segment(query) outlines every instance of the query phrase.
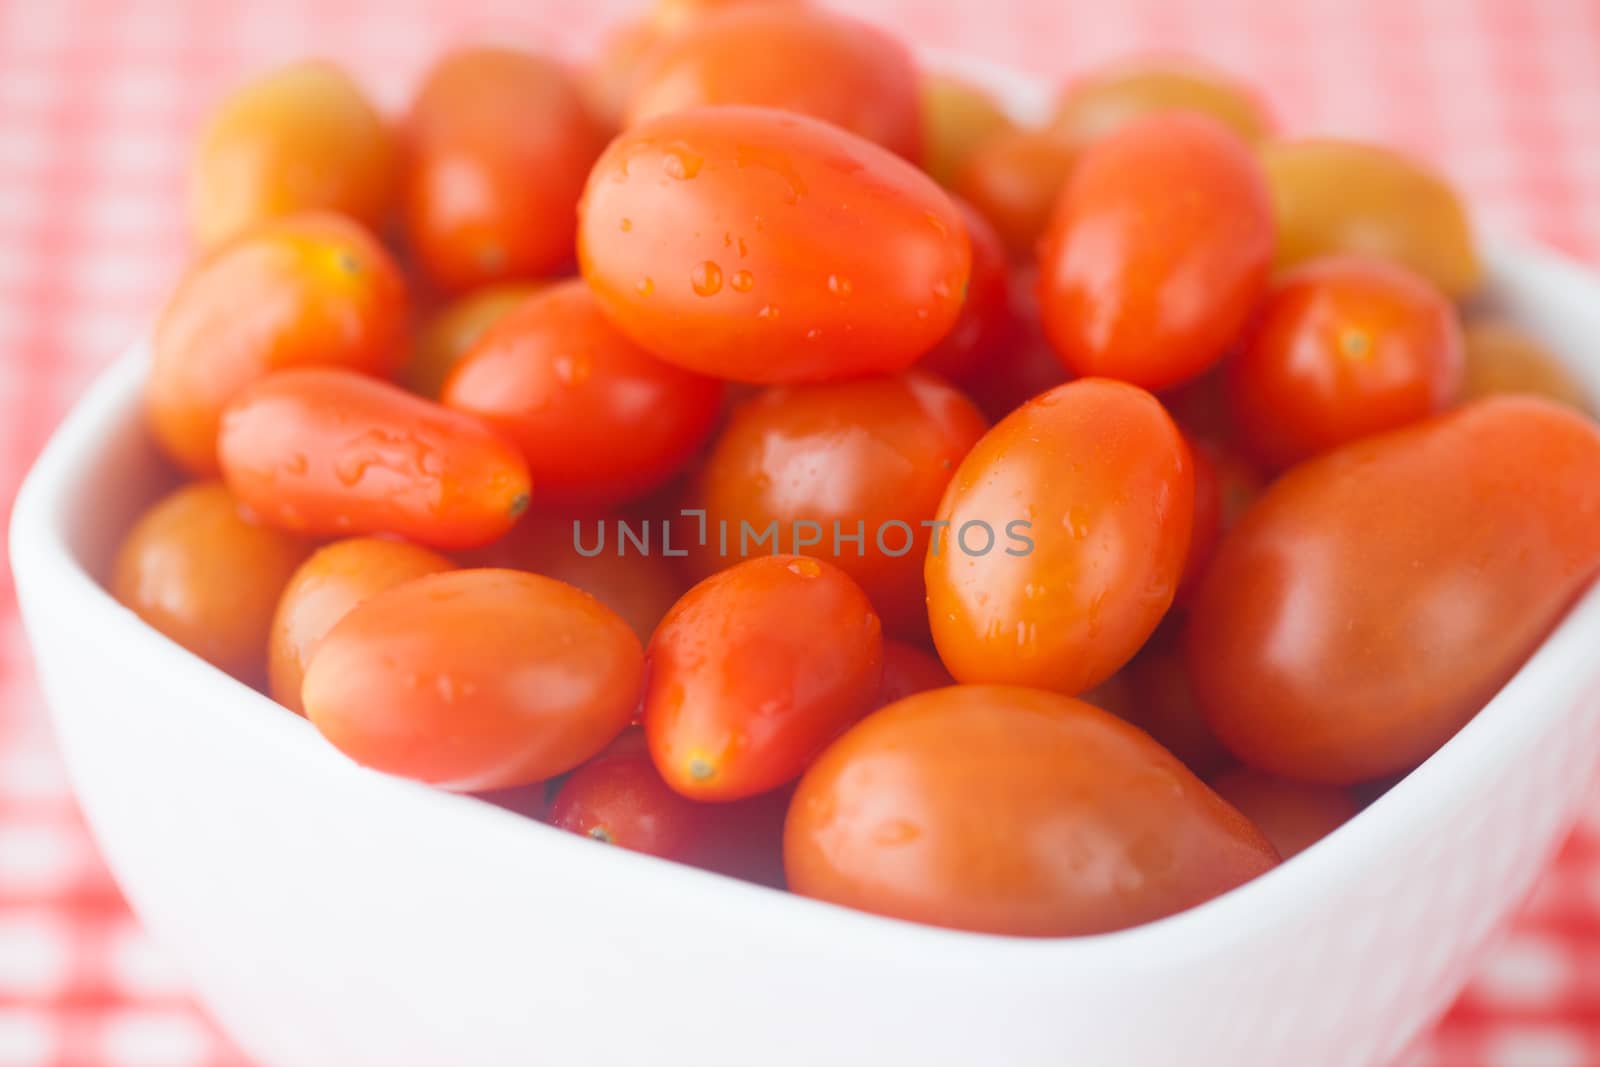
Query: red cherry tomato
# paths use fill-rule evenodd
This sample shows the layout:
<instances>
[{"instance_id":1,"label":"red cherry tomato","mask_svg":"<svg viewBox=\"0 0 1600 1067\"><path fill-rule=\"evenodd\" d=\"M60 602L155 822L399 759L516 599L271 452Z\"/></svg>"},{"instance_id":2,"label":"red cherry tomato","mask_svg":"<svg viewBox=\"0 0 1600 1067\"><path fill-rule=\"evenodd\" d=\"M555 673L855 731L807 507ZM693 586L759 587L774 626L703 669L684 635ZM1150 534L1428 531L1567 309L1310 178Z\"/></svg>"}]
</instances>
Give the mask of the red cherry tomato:
<instances>
[{"instance_id":1,"label":"red cherry tomato","mask_svg":"<svg viewBox=\"0 0 1600 1067\"><path fill-rule=\"evenodd\" d=\"M941 523L925 563L929 619L941 659L959 682L1010 682L1077 694L1109 678L1145 642L1173 600L1187 549L1193 510L1194 477L1188 447L1157 399L1137 387L1101 379L1086 379L1056 388L1032 400L995 426L971 451L954 474L937 515Z\"/></svg>"},{"instance_id":2,"label":"red cherry tomato","mask_svg":"<svg viewBox=\"0 0 1600 1067\"><path fill-rule=\"evenodd\" d=\"M1187 633L1187 661L1200 707L1217 736L1247 764L1269 773L1302 781L1348 784L1407 770L1442 744L1498 691L1600 569L1600 427L1547 401L1519 397L1484 400L1420 424L1352 443L1291 470L1268 489L1221 544L1194 597Z\"/></svg>"},{"instance_id":3,"label":"red cherry tomato","mask_svg":"<svg viewBox=\"0 0 1600 1067\"><path fill-rule=\"evenodd\" d=\"M1265 288L1275 246L1270 198L1260 166L1239 138L1215 121L1193 114L1170 113L1137 120L1086 149L1055 207L1040 253L1039 301L1044 329L1063 364L1076 374L1108 376L1158 390L1196 376L1218 361L1239 333Z\"/></svg>"},{"instance_id":4,"label":"red cherry tomato","mask_svg":"<svg viewBox=\"0 0 1600 1067\"><path fill-rule=\"evenodd\" d=\"M875 705L885 706L913 694L954 684L954 680L935 656L916 645L893 639L884 640L882 680Z\"/></svg>"},{"instance_id":5,"label":"red cherry tomato","mask_svg":"<svg viewBox=\"0 0 1600 1067\"><path fill-rule=\"evenodd\" d=\"M885 915L966 930L1029 936L1066 936L1116 930L1184 910L1245 882L1277 863L1272 847L1256 828L1143 733L1081 701L1037 690L1002 686L957 686L914 695L870 716L833 744L805 774L791 804L785 835L785 862L791 888L797 893Z\"/></svg>"},{"instance_id":6,"label":"red cherry tomato","mask_svg":"<svg viewBox=\"0 0 1600 1067\"><path fill-rule=\"evenodd\" d=\"M584 276L613 323L645 349L675 364L720 378L761 383L813 381L904 370L948 332L960 314L970 270L970 248L959 214L943 191L915 167L878 146L815 119L755 107L696 108L653 118L621 134L596 164L580 207L579 256Z\"/></svg>"},{"instance_id":7,"label":"red cherry tomato","mask_svg":"<svg viewBox=\"0 0 1600 1067\"><path fill-rule=\"evenodd\" d=\"M1009 262L1005 250L992 226L965 201L955 200L964 221L972 253L970 281L961 313L951 331L918 362L918 368L936 373L962 385L991 371L1015 342L1019 331L1012 303Z\"/></svg>"},{"instance_id":8,"label":"red cherry tomato","mask_svg":"<svg viewBox=\"0 0 1600 1067\"><path fill-rule=\"evenodd\" d=\"M981 414L958 390L931 376L914 372L851 382L772 388L737 407L701 469L690 499L707 513L707 543L689 549L700 574L709 573L750 554L799 553L828 559L862 585L891 633L916 636L927 633L926 610L921 571L933 517L952 470L987 428ZM727 523L728 547L722 548L721 523ZM771 526L772 538L755 542Z\"/></svg>"},{"instance_id":9,"label":"red cherry tomato","mask_svg":"<svg viewBox=\"0 0 1600 1067\"><path fill-rule=\"evenodd\" d=\"M671 788L693 799L725 801L754 796L790 782L836 733L868 710L882 680L881 626L864 593L836 566L805 557L775 556L746 561L709 578L689 591L661 622L648 648L650 670L643 706L643 720L654 762Z\"/></svg>"},{"instance_id":10,"label":"red cherry tomato","mask_svg":"<svg viewBox=\"0 0 1600 1067\"><path fill-rule=\"evenodd\" d=\"M1223 774L1211 782L1213 789L1261 829L1284 860L1296 855L1327 835L1354 816L1360 810L1349 792L1342 788L1284 781L1243 768Z\"/></svg>"},{"instance_id":11,"label":"red cherry tomato","mask_svg":"<svg viewBox=\"0 0 1600 1067\"><path fill-rule=\"evenodd\" d=\"M561 582L516 571L483 569L453 571L418 578L374 595L351 610L316 646L302 687L306 713L317 729L345 754L368 767L461 791L491 790L533 783L567 771L598 753L628 725L639 695L644 661L638 640L621 619L591 596Z\"/></svg>"},{"instance_id":12,"label":"red cherry tomato","mask_svg":"<svg viewBox=\"0 0 1600 1067\"><path fill-rule=\"evenodd\" d=\"M1338 257L1310 261L1276 282L1245 345L1226 370L1231 415L1251 452L1273 468L1282 468L1354 439L1414 422L1443 410L1453 401L1463 379L1462 333L1452 304L1428 283L1400 266L1373 259Z\"/></svg>"},{"instance_id":13,"label":"red cherry tomato","mask_svg":"<svg viewBox=\"0 0 1600 1067\"><path fill-rule=\"evenodd\" d=\"M839 13L803 5L743 5L699 19L661 44L646 62L633 91L624 124L628 127L657 115L703 105L750 105L795 112L821 119L874 142L914 162L920 160L923 137L917 74L911 55L901 42L867 23Z\"/></svg>"},{"instance_id":14,"label":"red cherry tomato","mask_svg":"<svg viewBox=\"0 0 1600 1067\"><path fill-rule=\"evenodd\" d=\"M480 284L549 274L571 261L575 228L574 210L587 173L605 143L599 123L588 111L573 77L554 60L505 48L478 47L448 53L427 76L411 108L408 129L410 154L405 204L408 242L431 282L440 290L459 291Z\"/></svg>"},{"instance_id":15,"label":"red cherry tomato","mask_svg":"<svg viewBox=\"0 0 1600 1067\"><path fill-rule=\"evenodd\" d=\"M611 505L651 490L675 473L709 436L721 405L722 383L660 361L638 347L609 324L581 279L552 286L525 301L493 326L462 359L447 382L442 401L449 407L475 415L519 444L543 502L559 507Z\"/></svg>"},{"instance_id":16,"label":"red cherry tomato","mask_svg":"<svg viewBox=\"0 0 1600 1067\"><path fill-rule=\"evenodd\" d=\"M266 520L287 530L314 535L393 533L437 548L481 546L503 535L528 505L530 488L526 465L514 446L471 417L419 398L396 386L344 371L318 368L279 372L246 389L224 412L218 452L231 491Z\"/></svg>"}]
</instances>

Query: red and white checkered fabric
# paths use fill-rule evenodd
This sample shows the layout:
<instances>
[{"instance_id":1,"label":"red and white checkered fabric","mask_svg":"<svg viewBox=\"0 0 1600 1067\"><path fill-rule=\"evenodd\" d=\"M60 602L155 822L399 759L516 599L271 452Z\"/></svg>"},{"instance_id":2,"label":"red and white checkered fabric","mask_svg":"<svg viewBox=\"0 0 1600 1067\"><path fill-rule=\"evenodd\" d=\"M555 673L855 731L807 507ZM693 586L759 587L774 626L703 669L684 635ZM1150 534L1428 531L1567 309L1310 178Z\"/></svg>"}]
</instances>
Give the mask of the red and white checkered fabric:
<instances>
[{"instance_id":1,"label":"red and white checkered fabric","mask_svg":"<svg viewBox=\"0 0 1600 1067\"><path fill-rule=\"evenodd\" d=\"M25 467L80 388L146 324L185 257L181 189L187 146L206 104L242 75L311 52L346 62L392 107L443 42L488 34L575 57L593 46L605 27L637 5L616 0L0 0L0 497L5 513ZM1406 146L1434 160L1463 185L1485 224L1536 236L1591 258L1600 257L1600 2L1589 0L850 0L848 7L922 44L1007 63L1052 81L1129 51L1193 52L1263 86L1287 129L1353 135ZM190 1002L184 988L126 911L77 815L45 729L5 570L0 572L0 1067L238 1067L246 1062ZM1600 1063L1600 800L1457 1006L1405 1061L1411 1067L1586 1067Z\"/></svg>"}]
</instances>

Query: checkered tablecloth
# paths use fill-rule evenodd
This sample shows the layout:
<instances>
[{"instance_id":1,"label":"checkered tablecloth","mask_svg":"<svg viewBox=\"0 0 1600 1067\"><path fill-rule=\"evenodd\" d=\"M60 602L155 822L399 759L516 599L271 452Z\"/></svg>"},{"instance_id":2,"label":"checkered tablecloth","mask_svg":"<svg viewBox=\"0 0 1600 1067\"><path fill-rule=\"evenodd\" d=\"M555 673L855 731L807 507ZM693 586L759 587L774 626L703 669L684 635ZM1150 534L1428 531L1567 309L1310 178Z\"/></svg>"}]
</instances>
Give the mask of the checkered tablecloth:
<instances>
[{"instance_id":1,"label":"checkered tablecloth","mask_svg":"<svg viewBox=\"0 0 1600 1067\"><path fill-rule=\"evenodd\" d=\"M443 42L488 34L576 57L594 45L604 27L636 6L619 0L0 0L0 505L7 516L18 480L54 424L92 375L146 324L185 256L181 192L186 146L208 101L243 74L312 52L348 63L391 108ZM1194 52L1263 85L1286 128L1366 137L1405 146L1432 158L1464 186L1484 222L1600 259L1600 0L848 0L835 1L924 45L975 54L1052 80L1131 51ZM246 1062L193 1005L183 984L127 912L77 814L45 726L6 571L0 571L0 1067L239 1067ZM1411 1066L1584 1067L1600 1064L1600 795L1589 816L1448 1018L1405 1059Z\"/></svg>"}]
</instances>

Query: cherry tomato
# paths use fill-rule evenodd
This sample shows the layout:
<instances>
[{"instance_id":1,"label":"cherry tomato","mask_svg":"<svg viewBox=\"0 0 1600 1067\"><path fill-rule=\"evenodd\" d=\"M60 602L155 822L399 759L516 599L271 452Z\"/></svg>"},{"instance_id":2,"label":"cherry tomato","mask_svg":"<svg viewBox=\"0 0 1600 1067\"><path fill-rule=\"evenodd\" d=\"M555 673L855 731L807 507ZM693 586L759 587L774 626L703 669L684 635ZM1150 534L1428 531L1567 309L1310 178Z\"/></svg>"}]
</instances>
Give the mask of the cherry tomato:
<instances>
[{"instance_id":1,"label":"cherry tomato","mask_svg":"<svg viewBox=\"0 0 1600 1067\"><path fill-rule=\"evenodd\" d=\"M1101 379L1086 379L1056 388L1020 407L981 439L957 469L938 511L939 527L926 560L927 603L933 636L943 662L958 681L1024 684L1073 694L1087 690L1108 678L1142 646L1172 602L1186 554L1193 511L1194 476L1188 447L1158 400L1136 387Z\"/></svg>"},{"instance_id":2,"label":"cherry tomato","mask_svg":"<svg viewBox=\"0 0 1600 1067\"><path fill-rule=\"evenodd\" d=\"M260 524L245 514L236 500L219 482L204 482L179 488L146 509L125 537L115 559L110 586L113 595L148 624L189 651L250 685L263 680L268 633L279 595L311 548L299 539Z\"/></svg>"},{"instance_id":3,"label":"cherry tomato","mask_svg":"<svg viewBox=\"0 0 1600 1067\"><path fill-rule=\"evenodd\" d=\"M574 209L590 166L603 148L603 129L587 108L574 78L554 60L505 48L478 47L447 54L428 75L412 106L408 129L410 154L405 202L408 241L430 281L441 290L458 291L486 283L549 274L571 261L575 228Z\"/></svg>"},{"instance_id":4,"label":"cherry tomato","mask_svg":"<svg viewBox=\"0 0 1600 1067\"><path fill-rule=\"evenodd\" d=\"M401 542L366 537L342 540L320 548L296 570L279 599L271 628L268 649L269 694L278 702L298 713L302 712L301 689L306 665L319 640L353 607L373 594L418 577L454 568L451 561L431 551Z\"/></svg>"},{"instance_id":5,"label":"cherry tomato","mask_svg":"<svg viewBox=\"0 0 1600 1067\"><path fill-rule=\"evenodd\" d=\"M386 383L340 370L313 368L278 372L244 390L224 412L218 450L226 480L236 494L266 520L285 529L312 535L391 533L434 547L453 548L481 546L503 535L529 504L530 486L526 465L514 446L470 416L447 409Z\"/></svg>"},{"instance_id":6,"label":"cherry tomato","mask_svg":"<svg viewBox=\"0 0 1600 1067\"><path fill-rule=\"evenodd\" d=\"M640 495L667 480L699 449L712 430L721 405L722 383L653 358L611 325L581 279L551 285L496 323L461 360L446 385L442 399L447 406L479 417L519 445L543 500L555 506L605 506Z\"/></svg>"},{"instance_id":7,"label":"cherry tomato","mask_svg":"<svg viewBox=\"0 0 1600 1067\"><path fill-rule=\"evenodd\" d=\"M792 781L835 734L868 710L881 682L882 642L880 623L864 593L837 566L793 555L748 560L703 581L688 592L661 622L648 648L649 675L643 703L643 721L654 762L671 788L696 800L728 801L753 796Z\"/></svg>"},{"instance_id":8,"label":"cherry tomato","mask_svg":"<svg viewBox=\"0 0 1600 1067\"><path fill-rule=\"evenodd\" d=\"M990 420L999 421L1029 400L1066 382L1069 376L1048 344L1033 325L1019 327L1020 337L998 351L986 366L962 383L963 387Z\"/></svg>"},{"instance_id":9,"label":"cherry tomato","mask_svg":"<svg viewBox=\"0 0 1600 1067\"><path fill-rule=\"evenodd\" d=\"M580 206L579 256L584 276L613 323L645 349L677 365L718 377L760 383L837 379L905 369L949 331L960 314L970 268L970 248L959 214L942 189L908 163L877 146L818 120L754 107L696 108L648 120L617 137L596 166Z\"/></svg>"},{"instance_id":10,"label":"cherry tomato","mask_svg":"<svg viewBox=\"0 0 1600 1067\"><path fill-rule=\"evenodd\" d=\"M1278 857L1260 832L1150 738L1100 709L1058 694L1010 686L957 686L914 695L871 715L830 746L805 774L791 804L785 832L785 864L791 888L797 893L875 913L957 929L1025 936L1068 936L1116 930L1172 914L1219 895L1274 866Z\"/></svg>"},{"instance_id":11,"label":"cherry tomato","mask_svg":"<svg viewBox=\"0 0 1600 1067\"><path fill-rule=\"evenodd\" d=\"M305 211L337 211L381 233L389 223L397 184L399 156L392 131L360 91L340 69L326 62L312 61L285 66L233 92L211 116L199 141L190 172L190 225L200 245L216 245L266 220Z\"/></svg>"},{"instance_id":12,"label":"cherry tomato","mask_svg":"<svg viewBox=\"0 0 1600 1067\"><path fill-rule=\"evenodd\" d=\"M1164 626L1117 677L1126 678L1128 701L1121 708L1109 708L1134 725L1140 727L1199 776L1208 778L1233 763L1231 755L1210 730L1196 705L1180 642Z\"/></svg>"},{"instance_id":13,"label":"cherry tomato","mask_svg":"<svg viewBox=\"0 0 1600 1067\"><path fill-rule=\"evenodd\" d=\"M1504 684L1600 568L1600 428L1569 410L1539 399L1518 397L1484 400L1423 423L1352 443L1291 470L1268 489L1220 546L1194 598L1187 634L1187 662L1199 705L1217 736L1245 763L1276 776L1343 785L1407 770L1443 743Z\"/></svg>"},{"instance_id":14,"label":"cherry tomato","mask_svg":"<svg viewBox=\"0 0 1600 1067\"><path fill-rule=\"evenodd\" d=\"M897 40L869 24L843 14L804 5L745 4L696 21L657 46L637 80L623 125L630 126L658 115L703 105L749 105L795 112L827 121L915 162L921 158L922 136L917 73L908 49Z\"/></svg>"},{"instance_id":15,"label":"cherry tomato","mask_svg":"<svg viewBox=\"0 0 1600 1067\"><path fill-rule=\"evenodd\" d=\"M1584 387L1559 360L1538 341L1511 323L1488 319L1467 323L1464 332L1465 366L1462 400L1470 400L1505 394L1522 394L1543 396L1590 415L1595 414L1595 407Z\"/></svg>"},{"instance_id":16,"label":"cherry tomato","mask_svg":"<svg viewBox=\"0 0 1600 1067\"><path fill-rule=\"evenodd\" d=\"M1348 791L1337 787L1284 781L1244 768L1223 774L1211 782L1213 789L1254 823L1271 842L1284 860L1296 855L1327 835L1358 813L1358 806Z\"/></svg>"},{"instance_id":17,"label":"cherry tomato","mask_svg":"<svg viewBox=\"0 0 1600 1067\"><path fill-rule=\"evenodd\" d=\"M874 702L876 706L885 706L913 694L954 684L954 681L936 657L919 646L899 640L887 639L883 645L883 661L882 678L878 695Z\"/></svg>"},{"instance_id":18,"label":"cherry tomato","mask_svg":"<svg viewBox=\"0 0 1600 1067\"><path fill-rule=\"evenodd\" d=\"M990 222L1013 258L1024 259L1033 257L1058 197L1074 169L1079 156L1078 148L1054 131L1038 129L1002 130L984 139L968 154L951 187Z\"/></svg>"},{"instance_id":19,"label":"cherry tomato","mask_svg":"<svg viewBox=\"0 0 1600 1067\"><path fill-rule=\"evenodd\" d=\"M1270 198L1259 167L1242 141L1214 120L1191 114L1170 113L1137 120L1087 148L1056 205L1040 254L1039 300L1043 328L1064 365L1076 374L1111 376L1150 388L1164 388L1197 376L1220 359L1241 330L1265 288L1274 245Z\"/></svg>"},{"instance_id":20,"label":"cherry tomato","mask_svg":"<svg viewBox=\"0 0 1600 1067\"><path fill-rule=\"evenodd\" d=\"M639 696L644 663L638 639L620 618L588 594L552 579L510 570L472 568L421 577L373 595L349 611L317 645L302 685L306 714L322 734L354 760L375 769L461 791L499 789L540 781L569 770L598 753L629 724Z\"/></svg>"},{"instance_id":21,"label":"cherry tomato","mask_svg":"<svg viewBox=\"0 0 1600 1067\"><path fill-rule=\"evenodd\" d=\"M397 367L408 310L403 279L385 250L355 223L330 215L303 215L266 223L200 259L182 278L156 326L145 398L149 423L162 450L189 472L203 476L217 473L216 440L221 410L242 388L278 368L308 365L330 365L386 377Z\"/></svg>"},{"instance_id":22,"label":"cherry tomato","mask_svg":"<svg viewBox=\"0 0 1600 1067\"><path fill-rule=\"evenodd\" d=\"M1446 181L1411 158L1378 146L1334 140L1309 140L1272 143L1262 148L1261 159L1271 191L1277 223L1277 267L1285 268L1331 253L1352 253L1393 260L1430 280L1451 298L1459 299L1478 290L1485 273L1463 204Z\"/></svg>"},{"instance_id":23,"label":"cherry tomato","mask_svg":"<svg viewBox=\"0 0 1600 1067\"><path fill-rule=\"evenodd\" d=\"M400 380L409 390L429 399L438 399L449 375L461 358L491 326L539 290L540 284L523 282L488 286L471 292L444 306L426 321L413 339L408 359L400 374Z\"/></svg>"},{"instance_id":24,"label":"cherry tomato","mask_svg":"<svg viewBox=\"0 0 1600 1067\"><path fill-rule=\"evenodd\" d=\"M950 186L977 148L990 137L1016 129L1012 119L988 91L956 76L931 71L921 78L921 100L925 170L942 185Z\"/></svg>"},{"instance_id":25,"label":"cherry tomato","mask_svg":"<svg viewBox=\"0 0 1600 1067\"><path fill-rule=\"evenodd\" d=\"M507 536L469 555L466 561L473 566L495 566L530 571L568 583L592 595L618 614L644 643L648 641L657 624L688 586L664 553L669 548L662 539L661 519L630 514L575 518L530 515L520 520ZM642 550L619 534L618 522L625 523L630 536L648 540L649 550ZM674 530L675 544L671 551L677 552L684 539Z\"/></svg>"},{"instance_id":26,"label":"cherry tomato","mask_svg":"<svg viewBox=\"0 0 1600 1067\"><path fill-rule=\"evenodd\" d=\"M706 512L706 543L690 546L691 560L704 575L744 557L779 552L826 558L863 586L890 633L911 636L927 634L922 567L933 519L951 472L987 429L982 415L960 391L927 374L911 373L841 383L771 388L736 408L702 467L689 499ZM727 523L727 549L723 549L722 523Z\"/></svg>"},{"instance_id":27,"label":"cherry tomato","mask_svg":"<svg viewBox=\"0 0 1600 1067\"><path fill-rule=\"evenodd\" d=\"M1334 257L1307 262L1276 281L1240 354L1225 367L1230 411L1248 449L1269 467L1282 468L1356 438L1402 426L1441 411L1453 401L1461 383L1463 360L1461 332L1453 306L1430 284L1405 269L1383 261L1353 257Z\"/></svg>"},{"instance_id":28,"label":"cherry tomato","mask_svg":"<svg viewBox=\"0 0 1600 1067\"><path fill-rule=\"evenodd\" d=\"M1154 114L1178 111L1202 114L1223 124L1248 144L1258 142L1269 133L1274 124L1255 93L1222 72L1196 62L1184 61L1146 61L1113 66L1072 84L1062 96L1052 126L1077 144L1088 144L1118 130L1130 122Z\"/></svg>"},{"instance_id":29,"label":"cherry tomato","mask_svg":"<svg viewBox=\"0 0 1600 1067\"><path fill-rule=\"evenodd\" d=\"M957 199L956 205L963 218L971 249L971 270L966 298L957 321L949 333L919 360L918 367L963 385L991 370L1016 342L1019 329L1012 303L1009 260L998 236L987 220L967 203Z\"/></svg>"},{"instance_id":30,"label":"cherry tomato","mask_svg":"<svg viewBox=\"0 0 1600 1067\"><path fill-rule=\"evenodd\" d=\"M581 73L580 84L588 109L607 130L614 131L622 126L624 114L642 72L647 70L653 51L661 41L661 32L651 21L642 19L622 23L614 27L603 40L598 53Z\"/></svg>"}]
</instances>

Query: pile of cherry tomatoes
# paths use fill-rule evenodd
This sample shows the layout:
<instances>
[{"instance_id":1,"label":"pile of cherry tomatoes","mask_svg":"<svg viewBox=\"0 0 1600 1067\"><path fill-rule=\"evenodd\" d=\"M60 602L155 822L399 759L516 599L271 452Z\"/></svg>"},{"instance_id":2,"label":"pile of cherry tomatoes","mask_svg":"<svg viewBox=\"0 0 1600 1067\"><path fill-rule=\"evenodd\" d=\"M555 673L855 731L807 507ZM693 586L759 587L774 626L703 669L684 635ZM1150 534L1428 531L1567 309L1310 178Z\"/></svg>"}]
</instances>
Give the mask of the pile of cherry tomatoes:
<instances>
[{"instance_id":1,"label":"pile of cherry tomatoes","mask_svg":"<svg viewBox=\"0 0 1600 1067\"><path fill-rule=\"evenodd\" d=\"M1063 936L1112 930L1167 915L1235 887L1321 837L1444 742L1510 677L1600 569L1600 436L1581 390L1534 340L1473 306L1485 273L1457 195L1422 163L1374 145L1283 138L1256 96L1217 71L1176 61L1120 65L1068 85L1048 125L1020 128L984 89L922 68L902 43L852 17L799 2L661 0L586 69L506 46L459 48L437 62L398 121L379 114L339 69L317 61L274 71L225 100L200 138L192 177L196 256L155 329L146 397L150 433L189 482L152 505L125 538L110 584L123 603L186 648L295 711L359 764L493 800L579 834L885 915L983 932Z\"/></svg>"}]
</instances>

